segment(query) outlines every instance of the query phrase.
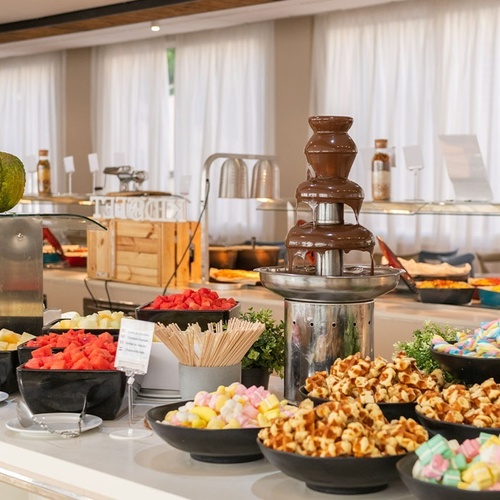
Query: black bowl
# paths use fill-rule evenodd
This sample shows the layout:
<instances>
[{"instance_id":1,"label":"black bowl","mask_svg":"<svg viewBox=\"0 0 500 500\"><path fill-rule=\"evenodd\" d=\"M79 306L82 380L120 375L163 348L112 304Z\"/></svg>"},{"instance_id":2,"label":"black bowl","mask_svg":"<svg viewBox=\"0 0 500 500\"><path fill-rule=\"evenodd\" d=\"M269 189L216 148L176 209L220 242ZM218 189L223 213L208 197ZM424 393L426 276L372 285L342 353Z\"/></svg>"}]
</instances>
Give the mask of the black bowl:
<instances>
[{"instance_id":1,"label":"black bowl","mask_svg":"<svg viewBox=\"0 0 500 500\"><path fill-rule=\"evenodd\" d=\"M428 303L448 304L457 305L462 305L469 304L472 300L474 292L474 288L418 288L418 292L420 297L421 302Z\"/></svg>"},{"instance_id":2,"label":"black bowl","mask_svg":"<svg viewBox=\"0 0 500 500\"><path fill-rule=\"evenodd\" d=\"M500 383L500 358L470 357L439 352L431 347L430 350L432 356L439 364L442 370L449 372L453 376L466 384L479 384L490 378L494 378L495 382Z\"/></svg>"},{"instance_id":3,"label":"black bowl","mask_svg":"<svg viewBox=\"0 0 500 500\"><path fill-rule=\"evenodd\" d=\"M162 423L165 416L169 411L175 410L187 403L187 400L151 408L146 414L147 420L155 432L161 438L173 447L190 454L191 458L202 462L219 463L242 463L262 459L262 455L257 444L257 436L260 428L230 429L213 430L209 429L195 429L187 427L183 427Z\"/></svg>"},{"instance_id":4,"label":"black bowl","mask_svg":"<svg viewBox=\"0 0 500 500\"><path fill-rule=\"evenodd\" d=\"M19 364L18 354L16 350L9 350L5 351L0 351L0 391L5 392L10 394L18 391L18 386L16 373L16 369Z\"/></svg>"},{"instance_id":5,"label":"black bowl","mask_svg":"<svg viewBox=\"0 0 500 500\"><path fill-rule=\"evenodd\" d=\"M28 369L21 365L17 368L17 378L21 395L33 413L73 412L80 412L86 395L88 399L87 413L112 421L116 417L122 405L126 386L126 377L124 372L116 370L69 370L47 369Z\"/></svg>"},{"instance_id":6,"label":"black bowl","mask_svg":"<svg viewBox=\"0 0 500 500\"><path fill-rule=\"evenodd\" d=\"M377 403L381 410L387 420L399 419L400 417L411 418L416 420L417 416L415 410L416 406L416 402L404 403L387 403L381 402ZM306 392L305 386L299 386L299 393L303 399L309 399L313 402L315 406L329 401L331 400L311 396Z\"/></svg>"},{"instance_id":7,"label":"black bowl","mask_svg":"<svg viewBox=\"0 0 500 500\"><path fill-rule=\"evenodd\" d=\"M397 462L396 467L399 474L403 482L410 492L417 498L423 500L489 500L498 499L499 495L498 491L478 491L464 490L454 487L426 482L413 477L412 472L413 467L418 459L416 453L410 453Z\"/></svg>"},{"instance_id":8,"label":"black bowl","mask_svg":"<svg viewBox=\"0 0 500 500\"><path fill-rule=\"evenodd\" d=\"M329 458L305 456L289 452L278 451L268 447L258 440L258 444L265 458L285 474L298 480L305 482L308 488L320 492L334 494L362 494L380 491L386 488L389 482L398 477L396 463L401 459L402 455L368 458L344 457L335 457Z\"/></svg>"},{"instance_id":9,"label":"black bowl","mask_svg":"<svg viewBox=\"0 0 500 500\"><path fill-rule=\"evenodd\" d=\"M200 311L183 310L145 309L152 303L150 302L140 306L136 310L136 319L158 323L166 325L176 323L181 330L185 330L189 324L197 323L202 330L206 330L209 323L217 323L220 321L227 323L230 317L239 317L240 307L239 301L232 309L226 310L198 310Z\"/></svg>"},{"instance_id":10,"label":"black bowl","mask_svg":"<svg viewBox=\"0 0 500 500\"><path fill-rule=\"evenodd\" d=\"M440 434L444 437L449 440L455 439L461 442L467 439L473 439L478 437L482 433L487 433L496 435L500 435L500 428L489 428L481 427L465 424L446 422L440 420L432 419L422 414L417 409L416 411L417 419L426 429L431 435Z\"/></svg>"}]
</instances>

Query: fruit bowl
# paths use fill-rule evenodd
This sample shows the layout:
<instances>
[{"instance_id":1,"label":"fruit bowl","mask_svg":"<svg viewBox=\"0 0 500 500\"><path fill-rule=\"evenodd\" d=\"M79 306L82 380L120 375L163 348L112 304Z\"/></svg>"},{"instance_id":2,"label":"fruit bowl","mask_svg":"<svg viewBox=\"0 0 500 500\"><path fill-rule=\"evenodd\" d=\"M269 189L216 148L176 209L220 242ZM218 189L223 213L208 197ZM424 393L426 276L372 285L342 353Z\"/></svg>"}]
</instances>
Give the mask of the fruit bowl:
<instances>
[{"instance_id":1,"label":"fruit bowl","mask_svg":"<svg viewBox=\"0 0 500 500\"><path fill-rule=\"evenodd\" d=\"M47 334L35 337L22 344L18 345L17 350L20 365L26 363L32 358L32 353L39 349L48 350L48 352L44 352L42 356L59 353L66 347L70 345L82 347L100 339L113 340L115 343L118 339L118 335L112 335L108 332L95 334L82 330L71 330L59 333L51 332ZM100 366L94 368L105 368ZM67 365L63 368L69 368Z\"/></svg>"},{"instance_id":2,"label":"fruit bowl","mask_svg":"<svg viewBox=\"0 0 500 500\"><path fill-rule=\"evenodd\" d=\"M0 391L5 392L10 394L18 390L18 386L16 374L16 369L19 364L19 359L16 350L7 350L3 351L0 351Z\"/></svg>"},{"instance_id":3,"label":"fruit bowl","mask_svg":"<svg viewBox=\"0 0 500 500\"><path fill-rule=\"evenodd\" d=\"M494 378L495 382L500 383L500 358L488 357L473 357L440 352L431 347L430 350L432 356L439 364L442 370L449 372L452 376L466 384L479 384L490 378Z\"/></svg>"},{"instance_id":4,"label":"fruit bowl","mask_svg":"<svg viewBox=\"0 0 500 500\"><path fill-rule=\"evenodd\" d=\"M162 423L165 416L169 411L176 410L187 403L187 401L181 401L150 409L146 414L146 419L156 434L171 446L187 453L195 460L213 463L240 463L258 460L262 458L262 454L257 444L257 436L260 428L222 429L218 430L210 429L199 429Z\"/></svg>"},{"instance_id":5,"label":"fruit bowl","mask_svg":"<svg viewBox=\"0 0 500 500\"><path fill-rule=\"evenodd\" d=\"M189 324L198 323L203 332L207 329L209 323L216 323L220 321L227 323L230 317L238 317L240 309L239 301L232 309L226 310L175 310L147 309L152 303L150 302L142 305L136 309L136 318L139 320L161 323L165 325L176 323L181 330L185 330Z\"/></svg>"},{"instance_id":6,"label":"fruit bowl","mask_svg":"<svg viewBox=\"0 0 500 500\"><path fill-rule=\"evenodd\" d=\"M397 462L396 466L398 473L406 487L417 499L424 500L492 500L498 498L498 491L481 491L463 490L455 487L427 482L413 477L412 470L418 458L415 453L410 453Z\"/></svg>"},{"instance_id":7,"label":"fruit bowl","mask_svg":"<svg viewBox=\"0 0 500 500\"><path fill-rule=\"evenodd\" d=\"M305 456L294 453L275 450L263 444L260 438L257 442L262 453L267 460L285 474L293 478L306 483L308 488L320 492L340 495L345 494L353 495L369 493L383 490L387 487L389 482L398 477L396 463L405 455L396 455L370 458L342 457L319 457Z\"/></svg>"},{"instance_id":8,"label":"fruit bowl","mask_svg":"<svg viewBox=\"0 0 500 500\"><path fill-rule=\"evenodd\" d=\"M479 427L471 425L441 421L442 420L432 419L424 415L417 410L416 411L417 419L427 430L431 435L440 434L444 437L449 440L455 439L461 442L467 439L473 439L478 437L482 432L496 435L500 435L500 428L493 428Z\"/></svg>"},{"instance_id":9,"label":"fruit bowl","mask_svg":"<svg viewBox=\"0 0 500 500\"><path fill-rule=\"evenodd\" d=\"M122 405L125 393L126 383L126 377L124 372L116 370L70 370L48 369L33 369L25 368L24 364L17 367L17 379L20 393L30 409L34 414L59 412L77 413L81 411L85 397L88 397L87 413L100 417L104 420L113 420L117 415Z\"/></svg>"},{"instance_id":10,"label":"fruit bowl","mask_svg":"<svg viewBox=\"0 0 500 500\"><path fill-rule=\"evenodd\" d=\"M417 418L415 410L416 406L416 402L388 403L381 402L377 403L385 417L389 421L402 417L409 418L416 420ZM309 399L313 402L315 406L330 400L311 396L307 392L304 385L299 388L299 393L303 399Z\"/></svg>"}]
</instances>

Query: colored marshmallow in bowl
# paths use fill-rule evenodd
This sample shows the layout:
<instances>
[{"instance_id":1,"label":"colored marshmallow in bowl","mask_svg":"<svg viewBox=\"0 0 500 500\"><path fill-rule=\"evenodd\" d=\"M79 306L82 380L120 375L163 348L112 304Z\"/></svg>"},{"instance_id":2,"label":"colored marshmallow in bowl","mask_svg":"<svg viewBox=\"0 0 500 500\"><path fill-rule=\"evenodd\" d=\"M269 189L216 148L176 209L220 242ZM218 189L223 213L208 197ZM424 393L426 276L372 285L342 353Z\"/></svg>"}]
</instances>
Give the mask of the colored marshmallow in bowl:
<instances>
[{"instance_id":1,"label":"colored marshmallow in bowl","mask_svg":"<svg viewBox=\"0 0 500 500\"><path fill-rule=\"evenodd\" d=\"M201 391L196 394L193 401L188 402L177 410L170 411L165 417L164 423L173 425L204 429L219 429L264 427L269 425L272 420L278 417L290 415L297 409L286 401L280 401L276 395L261 387L253 386L249 388L240 383L236 382L228 386L221 386L214 392Z\"/></svg>"},{"instance_id":2,"label":"colored marshmallow in bowl","mask_svg":"<svg viewBox=\"0 0 500 500\"><path fill-rule=\"evenodd\" d=\"M417 448L416 452L418 459L413 468L413 477L425 481L466 490L481 491L500 491L500 437L482 432L478 438L465 440L461 445L455 440L447 440L438 433L428 441Z\"/></svg>"},{"instance_id":3,"label":"colored marshmallow in bowl","mask_svg":"<svg viewBox=\"0 0 500 500\"><path fill-rule=\"evenodd\" d=\"M456 335L456 342L451 344L438 335L434 335L432 339L432 346L435 351L455 355L473 357L500 357L500 320L493 320L495 321L483 322L479 328L475 329L472 333L468 332L461 332Z\"/></svg>"}]
</instances>

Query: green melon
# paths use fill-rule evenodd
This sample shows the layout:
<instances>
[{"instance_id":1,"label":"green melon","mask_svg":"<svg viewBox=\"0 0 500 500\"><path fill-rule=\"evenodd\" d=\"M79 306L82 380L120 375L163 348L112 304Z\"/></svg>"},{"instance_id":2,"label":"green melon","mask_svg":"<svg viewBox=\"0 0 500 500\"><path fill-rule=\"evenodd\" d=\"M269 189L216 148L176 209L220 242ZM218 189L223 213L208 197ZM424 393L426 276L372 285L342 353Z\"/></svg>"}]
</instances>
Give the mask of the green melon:
<instances>
[{"instance_id":1,"label":"green melon","mask_svg":"<svg viewBox=\"0 0 500 500\"><path fill-rule=\"evenodd\" d=\"M24 193L26 178L24 166L20 159L13 155L5 152L0 152L0 213L7 211L17 205Z\"/></svg>"}]
</instances>

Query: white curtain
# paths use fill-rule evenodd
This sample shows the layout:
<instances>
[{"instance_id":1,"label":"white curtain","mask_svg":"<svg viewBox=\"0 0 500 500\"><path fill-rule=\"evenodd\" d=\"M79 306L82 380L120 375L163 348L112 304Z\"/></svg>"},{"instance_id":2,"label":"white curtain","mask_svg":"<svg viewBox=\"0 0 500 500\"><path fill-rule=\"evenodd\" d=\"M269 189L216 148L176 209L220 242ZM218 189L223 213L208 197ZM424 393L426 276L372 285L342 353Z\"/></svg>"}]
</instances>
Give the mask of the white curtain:
<instances>
[{"instance_id":1,"label":"white curtain","mask_svg":"<svg viewBox=\"0 0 500 500\"><path fill-rule=\"evenodd\" d=\"M266 22L178 36L176 42L175 92L176 96L175 141L175 181L177 187L190 175L191 181L189 192L189 218L196 221L200 215L201 187L203 183L201 172L205 160L213 153L274 154L273 75L274 41L273 23ZM264 227L262 212L256 210L258 202L253 200L218 199L220 166L224 160L213 162L210 168L210 193L208 202L209 220L208 228L211 243L226 244L242 242L253 236L264 241L272 235L271 226ZM249 176L253 164L248 160Z\"/></svg>"},{"instance_id":2,"label":"white curtain","mask_svg":"<svg viewBox=\"0 0 500 500\"><path fill-rule=\"evenodd\" d=\"M171 158L172 144L168 141L171 136L170 125L169 83L167 57L167 43L163 37L148 40L97 47L93 48L92 71L92 90L93 142L101 167L128 165L135 170L146 170L150 178L141 187L147 190L168 191L170 187ZM118 179L108 174L105 178L105 192L118 191Z\"/></svg>"},{"instance_id":3,"label":"white curtain","mask_svg":"<svg viewBox=\"0 0 500 500\"><path fill-rule=\"evenodd\" d=\"M62 163L63 131L63 105L64 101L63 88L63 67L64 55L60 52L24 57L0 59L0 140L0 150L16 155L23 161L28 172L33 172L36 167L39 149L48 149L52 172L52 189L56 194L64 187L64 171ZM35 194L37 184L30 182L35 179L35 174L28 174L27 194Z\"/></svg>"},{"instance_id":4,"label":"white curtain","mask_svg":"<svg viewBox=\"0 0 500 500\"><path fill-rule=\"evenodd\" d=\"M396 168L392 169L392 199L398 201L414 198L414 175L405 169L402 146L421 145L425 169L419 175L418 196L428 201L453 200L454 194L440 150L438 134L476 134L488 172L490 184L494 193L500 189L500 142L497 138L500 122L500 2L496 0L418 0L406 2L332 13L315 17L313 51L313 78L312 113L349 115L355 119L350 133L360 150L372 147L375 138L388 138L391 145L396 147ZM500 218L473 216L408 216L362 215L360 222L373 232L385 238L400 254L422 249L443 251L459 248L460 252L497 249L500 242ZM365 189L365 199L371 199L369 159L359 154L350 177Z\"/></svg>"}]
</instances>

